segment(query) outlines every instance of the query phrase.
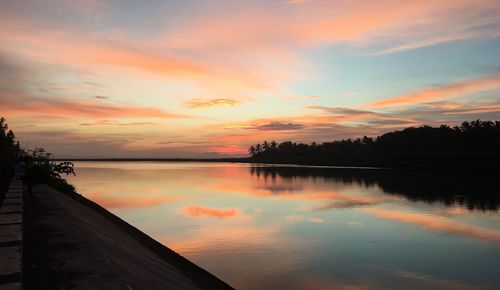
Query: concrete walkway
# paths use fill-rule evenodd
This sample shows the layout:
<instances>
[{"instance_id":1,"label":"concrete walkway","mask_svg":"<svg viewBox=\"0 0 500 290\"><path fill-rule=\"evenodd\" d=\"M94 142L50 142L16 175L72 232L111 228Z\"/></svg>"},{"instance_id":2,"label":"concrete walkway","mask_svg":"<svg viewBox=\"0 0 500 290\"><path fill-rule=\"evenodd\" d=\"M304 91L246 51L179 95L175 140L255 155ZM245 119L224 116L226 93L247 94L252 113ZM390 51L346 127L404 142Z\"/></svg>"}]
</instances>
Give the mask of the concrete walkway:
<instances>
[{"instance_id":1,"label":"concrete walkway","mask_svg":"<svg viewBox=\"0 0 500 290\"><path fill-rule=\"evenodd\" d=\"M23 193L22 182L18 180L12 180L4 200L0 206L0 290L8 290L21 289L22 273L22 240L23 236L22 231L23 207Z\"/></svg>"}]
</instances>

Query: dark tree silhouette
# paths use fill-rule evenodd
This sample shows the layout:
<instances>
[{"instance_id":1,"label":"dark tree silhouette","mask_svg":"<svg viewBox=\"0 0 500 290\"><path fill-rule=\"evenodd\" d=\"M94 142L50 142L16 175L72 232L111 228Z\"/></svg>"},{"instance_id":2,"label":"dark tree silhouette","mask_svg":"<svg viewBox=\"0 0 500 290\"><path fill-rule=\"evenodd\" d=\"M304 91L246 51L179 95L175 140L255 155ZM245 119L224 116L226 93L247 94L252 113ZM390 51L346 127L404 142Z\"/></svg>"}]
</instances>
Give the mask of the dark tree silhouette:
<instances>
[{"instance_id":1,"label":"dark tree silhouette","mask_svg":"<svg viewBox=\"0 0 500 290\"><path fill-rule=\"evenodd\" d=\"M248 149L250 155L253 156L255 155L256 151L254 146L253 145L249 147L249 151Z\"/></svg>"},{"instance_id":2,"label":"dark tree silhouette","mask_svg":"<svg viewBox=\"0 0 500 290\"><path fill-rule=\"evenodd\" d=\"M500 162L500 121L484 121L477 120L469 122L465 121L460 126L452 127L445 125L438 127L425 126L416 128L412 127L403 130L386 133L373 139L366 136L362 138L341 140L329 142L305 144L286 141L278 144L274 141L253 145L254 151L250 150L250 160L254 162L307 164L312 165L365 166L396 167L441 168L496 168Z\"/></svg>"},{"instance_id":3,"label":"dark tree silhouette","mask_svg":"<svg viewBox=\"0 0 500 290\"><path fill-rule=\"evenodd\" d=\"M20 145L15 139L15 134L10 130L5 122L5 118L1 117L0 120L0 182L4 183L8 183L12 175L11 165L19 154L20 150Z\"/></svg>"},{"instance_id":4,"label":"dark tree silhouette","mask_svg":"<svg viewBox=\"0 0 500 290\"><path fill-rule=\"evenodd\" d=\"M61 174L69 175L70 174L75 174L73 163L67 161L61 162L54 162L51 158L51 154L47 152L42 148L36 148L32 150L25 150L21 149L19 142L15 140L15 134L9 129L3 117L0 120L0 183L7 186L12 176L12 165L16 158L25 156L29 158L29 162L28 167L37 183L46 183L60 190L73 192L74 188L70 185L62 178Z\"/></svg>"}]
</instances>

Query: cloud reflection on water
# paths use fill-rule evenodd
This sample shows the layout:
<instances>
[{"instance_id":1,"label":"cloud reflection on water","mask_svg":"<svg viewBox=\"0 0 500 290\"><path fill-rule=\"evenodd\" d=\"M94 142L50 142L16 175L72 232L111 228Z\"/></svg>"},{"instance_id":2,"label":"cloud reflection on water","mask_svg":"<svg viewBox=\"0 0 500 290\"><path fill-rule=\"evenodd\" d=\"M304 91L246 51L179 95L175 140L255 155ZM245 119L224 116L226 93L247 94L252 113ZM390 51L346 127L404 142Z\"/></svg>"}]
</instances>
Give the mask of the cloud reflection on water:
<instances>
[{"instance_id":1,"label":"cloud reflection on water","mask_svg":"<svg viewBox=\"0 0 500 290\"><path fill-rule=\"evenodd\" d=\"M381 217L407 223L435 231L447 233L484 240L500 243L500 230L486 228L475 225L474 226L466 224L446 218L429 214L426 214L388 210L372 208L362 210L375 215Z\"/></svg>"},{"instance_id":2,"label":"cloud reflection on water","mask_svg":"<svg viewBox=\"0 0 500 290\"><path fill-rule=\"evenodd\" d=\"M193 205L180 209L181 213L186 216L195 218L204 217L226 218L231 217L244 216L244 215L239 208L234 208L222 209L197 205Z\"/></svg>"}]
</instances>

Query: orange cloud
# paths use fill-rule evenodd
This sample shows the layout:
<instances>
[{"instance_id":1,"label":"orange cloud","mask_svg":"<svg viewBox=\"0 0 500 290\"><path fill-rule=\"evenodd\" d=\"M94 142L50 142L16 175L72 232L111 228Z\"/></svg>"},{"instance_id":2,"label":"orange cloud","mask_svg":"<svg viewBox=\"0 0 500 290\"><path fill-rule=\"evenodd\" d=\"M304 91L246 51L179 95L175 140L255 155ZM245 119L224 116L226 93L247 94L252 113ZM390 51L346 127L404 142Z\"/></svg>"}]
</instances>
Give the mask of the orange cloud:
<instances>
[{"instance_id":1,"label":"orange cloud","mask_svg":"<svg viewBox=\"0 0 500 290\"><path fill-rule=\"evenodd\" d=\"M447 218L418 213L412 213L388 210L380 209L371 208L367 209L362 209L366 212L368 212L380 217L396 220L396 221L408 223L422 227L430 230L449 233L457 235L500 243L500 232L499 230L483 228L482 227L469 225L454 221Z\"/></svg>"},{"instance_id":2,"label":"orange cloud","mask_svg":"<svg viewBox=\"0 0 500 290\"><path fill-rule=\"evenodd\" d=\"M463 105L460 107L456 107L452 109L462 109L458 111L456 111L445 112L442 114L449 115L467 115L485 113L495 112L499 112L500 110L500 105L490 103L490 104L483 105L479 104L467 105Z\"/></svg>"},{"instance_id":3,"label":"orange cloud","mask_svg":"<svg viewBox=\"0 0 500 290\"><path fill-rule=\"evenodd\" d=\"M312 2L307 5L289 5L271 11L250 6L241 12L210 15L196 18L168 36L166 42L180 48L195 50L213 50L216 54L222 47L233 51L265 54L274 58L289 54L291 49L315 46L344 41L354 42L364 45L376 43L382 40L391 46L381 49L381 53L390 53L462 39L496 36L496 22L486 17L478 17L475 13L480 11L487 15L495 15L499 9L494 0L480 0L473 3L469 1L421 1L416 0L399 2L389 1L361 1L354 2L324 1ZM295 4L307 2L303 0L288 1ZM463 21L466 16L469 21Z\"/></svg>"},{"instance_id":4,"label":"orange cloud","mask_svg":"<svg viewBox=\"0 0 500 290\"><path fill-rule=\"evenodd\" d=\"M221 218L234 217L242 215L242 214L239 208L220 209L216 208L207 207L198 205L193 205L181 209L180 211L185 215L191 217L206 217L204 216L210 217Z\"/></svg>"},{"instance_id":5,"label":"orange cloud","mask_svg":"<svg viewBox=\"0 0 500 290\"><path fill-rule=\"evenodd\" d=\"M195 98L197 99L192 99L186 102L185 103L186 106L193 109L204 109L213 107L224 106L235 106L240 105L240 102L236 100L232 99L217 98L215 99L207 99Z\"/></svg>"},{"instance_id":6,"label":"orange cloud","mask_svg":"<svg viewBox=\"0 0 500 290\"><path fill-rule=\"evenodd\" d=\"M455 97L471 93L494 89L500 89L500 76L496 75L483 78L463 81L435 88L427 89L400 96L395 97L374 102L370 104L366 105L366 107L375 108L417 104L444 100Z\"/></svg>"},{"instance_id":7,"label":"orange cloud","mask_svg":"<svg viewBox=\"0 0 500 290\"><path fill-rule=\"evenodd\" d=\"M157 123L149 122L140 122L120 123L120 122L113 120L100 120L95 122L87 123L82 123L79 125L84 126L146 126L157 125Z\"/></svg>"},{"instance_id":8,"label":"orange cloud","mask_svg":"<svg viewBox=\"0 0 500 290\"><path fill-rule=\"evenodd\" d=\"M115 105L103 103L97 100L93 101L83 100L57 99L46 99L24 96L22 102L19 102L18 96L14 97L6 96L0 91L0 100L2 103L2 110L7 116L12 115L26 115L30 116L34 115L45 116L57 116L99 118L187 118L187 116L168 112L157 108L143 107L132 107Z\"/></svg>"},{"instance_id":9,"label":"orange cloud","mask_svg":"<svg viewBox=\"0 0 500 290\"><path fill-rule=\"evenodd\" d=\"M97 34L93 35L78 34L68 30L45 29L31 26L18 20L5 19L2 24L0 39L3 45L0 51L11 53L15 51L17 55L21 55L33 60L65 65L70 67L89 68L94 69L98 68L115 67L127 68L161 75L172 78L182 79L196 83L202 87L223 92L244 89L269 88L269 82L261 75L233 64L214 64L209 61L203 61L198 58L181 56L173 52L162 49L152 49L152 47L164 47L160 42L151 40L150 45L146 46L141 43L133 43L129 41L125 45L121 39L103 38Z\"/></svg>"},{"instance_id":10,"label":"orange cloud","mask_svg":"<svg viewBox=\"0 0 500 290\"><path fill-rule=\"evenodd\" d=\"M97 194L93 194L91 199L100 205L106 208L146 208L158 206L162 204L174 201L177 198L170 196L142 197L135 197L113 196L105 196Z\"/></svg>"}]
</instances>

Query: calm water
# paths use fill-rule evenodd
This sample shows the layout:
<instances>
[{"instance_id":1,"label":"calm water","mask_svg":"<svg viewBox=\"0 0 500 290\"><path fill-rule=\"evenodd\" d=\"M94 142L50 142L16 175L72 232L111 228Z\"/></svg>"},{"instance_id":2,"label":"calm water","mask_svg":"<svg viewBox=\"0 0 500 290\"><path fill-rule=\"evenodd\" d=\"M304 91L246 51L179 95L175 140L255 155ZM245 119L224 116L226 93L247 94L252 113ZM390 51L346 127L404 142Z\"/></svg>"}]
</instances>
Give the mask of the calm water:
<instances>
[{"instance_id":1,"label":"calm water","mask_svg":"<svg viewBox=\"0 0 500 290\"><path fill-rule=\"evenodd\" d=\"M397 172L378 170L364 170L300 167L277 167L219 163L116 162L76 162L77 176L68 179L81 193L227 282L238 289L496 289L500 283L500 199L495 178Z\"/></svg>"}]
</instances>

